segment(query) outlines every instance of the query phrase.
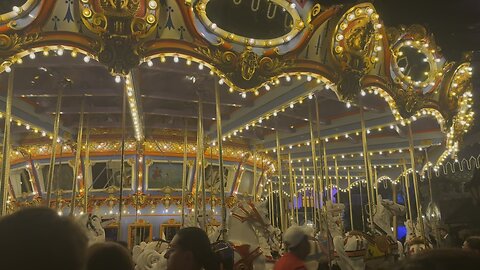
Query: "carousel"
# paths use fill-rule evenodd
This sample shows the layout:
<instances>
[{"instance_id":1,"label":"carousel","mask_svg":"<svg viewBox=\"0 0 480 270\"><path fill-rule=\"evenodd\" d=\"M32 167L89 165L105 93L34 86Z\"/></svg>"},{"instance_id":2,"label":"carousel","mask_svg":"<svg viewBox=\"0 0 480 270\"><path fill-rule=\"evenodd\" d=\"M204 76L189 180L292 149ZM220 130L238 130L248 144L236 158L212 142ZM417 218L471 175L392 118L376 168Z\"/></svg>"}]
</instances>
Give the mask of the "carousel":
<instances>
[{"instance_id":1,"label":"carousel","mask_svg":"<svg viewBox=\"0 0 480 270\"><path fill-rule=\"evenodd\" d=\"M443 170L446 163L456 161L464 135L473 124L472 68L468 54L462 61L452 62L444 57L432 34L420 25L401 26L385 25L372 3L324 6L314 1L285 0L15 0L13 8L0 10L0 123L4 128L0 133L3 141L0 192L1 216L23 208L42 205L54 208L60 215L75 217L89 235L91 242L114 240L125 241L132 250L138 269L163 269L162 252L178 230L185 226L197 226L207 231L218 250L233 249L231 269L270 269L283 250L281 235L289 227L296 224L311 228L313 250L307 264L314 270L322 259L345 269L362 269L378 261L397 260L423 249L434 248L441 219L440 211L432 198L432 177ZM401 244L398 227L406 228L406 241Z\"/></svg>"}]
</instances>

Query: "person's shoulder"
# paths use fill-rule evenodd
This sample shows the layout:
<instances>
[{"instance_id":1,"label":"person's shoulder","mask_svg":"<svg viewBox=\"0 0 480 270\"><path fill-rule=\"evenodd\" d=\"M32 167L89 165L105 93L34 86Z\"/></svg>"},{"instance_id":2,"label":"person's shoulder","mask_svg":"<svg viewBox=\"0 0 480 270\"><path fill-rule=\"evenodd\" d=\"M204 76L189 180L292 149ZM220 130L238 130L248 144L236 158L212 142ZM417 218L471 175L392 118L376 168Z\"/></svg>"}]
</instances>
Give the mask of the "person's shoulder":
<instances>
[{"instance_id":1,"label":"person's shoulder","mask_svg":"<svg viewBox=\"0 0 480 270\"><path fill-rule=\"evenodd\" d=\"M307 270L304 263L298 258L294 255L290 253L286 253L277 261L275 265L274 270Z\"/></svg>"}]
</instances>

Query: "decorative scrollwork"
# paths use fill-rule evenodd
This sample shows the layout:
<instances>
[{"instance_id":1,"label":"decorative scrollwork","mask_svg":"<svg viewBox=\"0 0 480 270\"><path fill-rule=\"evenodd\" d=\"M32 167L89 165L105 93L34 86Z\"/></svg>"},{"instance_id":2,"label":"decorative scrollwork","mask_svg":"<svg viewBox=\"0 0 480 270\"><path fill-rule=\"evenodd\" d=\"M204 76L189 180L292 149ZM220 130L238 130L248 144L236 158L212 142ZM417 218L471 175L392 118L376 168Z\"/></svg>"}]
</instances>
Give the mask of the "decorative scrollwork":
<instances>
[{"instance_id":1,"label":"decorative scrollwork","mask_svg":"<svg viewBox=\"0 0 480 270\"><path fill-rule=\"evenodd\" d=\"M24 46L39 40L40 38L40 34L38 33L34 33L22 36L17 35L19 34L13 33L15 34L8 35L4 34L0 34L0 50L18 50Z\"/></svg>"},{"instance_id":2,"label":"decorative scrollwork","mask_svg":"<svg viewBox=\"0 0 480 270\"><path fill-rule=\"evenodd\" d=\"M234 85L244 89L255 88L271 78L279 74L288 67L292 65L292 61L283 61L279 59L265 56L260 56L252 50L252 47L247 46L243 52L239 53L231 51L222 51L216 48L213 52L209 47L199 47L194 49L205 56L219 69L223 72Z\"/></svg>"}]
</instances>

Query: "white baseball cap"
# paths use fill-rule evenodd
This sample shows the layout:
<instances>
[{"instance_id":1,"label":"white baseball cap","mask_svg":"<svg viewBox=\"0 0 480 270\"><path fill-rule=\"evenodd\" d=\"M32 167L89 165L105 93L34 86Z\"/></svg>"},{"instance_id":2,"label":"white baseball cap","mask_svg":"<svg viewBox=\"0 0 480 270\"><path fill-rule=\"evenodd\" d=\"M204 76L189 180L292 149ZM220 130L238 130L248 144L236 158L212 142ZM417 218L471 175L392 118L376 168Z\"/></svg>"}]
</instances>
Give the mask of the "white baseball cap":
<instances>
[{"instance_id":1,"label":"white baseball cap","mask_svg":"<svg viewBox=\"0 0 480 270\"><path fill-rule=\"evenodd\" d=\"M301 241L307 236L307 232L305 228L303 227L294 225L294 226L289 227L286 231L283 236L283 240L289 249L290 248L295 247L300 244Z\"/></svg>"}]
</instances>

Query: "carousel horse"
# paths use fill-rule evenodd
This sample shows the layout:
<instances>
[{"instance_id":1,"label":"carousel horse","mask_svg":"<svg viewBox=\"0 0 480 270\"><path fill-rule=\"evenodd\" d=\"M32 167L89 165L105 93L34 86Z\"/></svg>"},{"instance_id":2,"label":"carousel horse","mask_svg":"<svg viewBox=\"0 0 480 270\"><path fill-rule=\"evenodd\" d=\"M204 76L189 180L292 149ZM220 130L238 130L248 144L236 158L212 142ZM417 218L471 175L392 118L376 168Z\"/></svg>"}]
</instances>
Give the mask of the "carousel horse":
<instances>
[{"instance_id":1,"label":"carousel horse","mask_svg":"<svg viewBox=\"0 0 480 270\"><path fill-rule=\"evenodd\" d=\"M326 201L326 212L324 217L329 233L332 238L334 250L333 257L333 263L338 265L343 270L361 270L365 269L364 257L367 249L367 241L365 238L363 233L354 231L344 233L342 216L345 209L345 205L340 203L333 203L330 201Z\"/></svg>"},{"instance_id":2,"label":"carousel horse","mask_svg":"<svg viewBox=\"0 0 480 270\"><path fill-rule=\"evenodd\" d=\"M369 244L365 259L368 263L369 266L375 267L377 262L383 263L385 261L392 261L402 256L403 252L403 247L401 243L394 238L394 234L392 228L392 217L402 215L405 213L405 206L394 203L390 200L382 199L381 195L377 195L377 203L374 208L373 218L374 230L374 234L365 234Z\"/></svg>"},{"instance_id":3,"label":"carousel horse","mask_svg":"<svg viewBox=\"0 0 480 270\"><path fill-rule=\"evenodd\" d=\"M233 269L256 269L273 269L274 261L273 263L272 252L280 249L280 244L278 238L280 234L279 230L270 225L270 221L267 217L267 211L264 203L256 203L242 201L230 209L230 215L227 216L227 231L225 237L228 242L228 248L231 246L234 252L233 259ZM165 269L166 261L161 253L165 251L167 245L160 244L159 242L154 242L150 243L142 243L133 248L133 258L136 265L136 270L156 270ZM209 233L209 237L215 252L218 251L217 247L222 244L218 240L221 232L219 228L213 226ZM191 212L186 219L186 226L198 226L200 220L204 218L200 212L197 216L199 220L196 221ZM222 253L221 249L217 254Z\"/></svg>"},{"instance_id":4,"label":"carousel horse","mask_svg":"<svg viewBox=\"0 0 480 270\"><path fill-rule=\"evenodd\" d=\"M134 270L157 270L166 269L167 263L166 258L165 260L164 255L168 247L168 242L163 240L154 241L147 243L143 242L138 245L134 246L132 252L132 259L136 265Z\"/></svg>"},{"instance_id":5,"label":"carousel horse","mask_svg":"<svg viewBox=\"0 0 480 270\"><path fill-rule=\"evenodd\" d=\"M408 256L413 255L425 250L432 248L432 246L428 240L422 237L420 223L418 222L416 223L412 220L405 220L405 225L407 229L407 233L405 243L405 254ZM425 229L425 233L427 236L427 232Z\"/></svg>"},{"instance_id":6,"label":"carousel horse","mask_svg":"<svg viewBox=\"0 0 480 270\"><path fill-rule=\"evenodd\" d=\"M101 219L103 218L93 214L83 214L77 217L77 221L80 225L80 226L84 231L88 238L89 245L105 241L105 232L104 228L110 224L115 222L117 220L114 218L109 218Z\"/></svg>"}]
</instances>

